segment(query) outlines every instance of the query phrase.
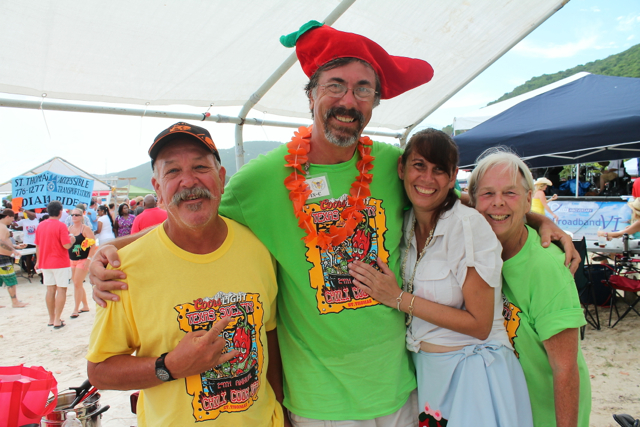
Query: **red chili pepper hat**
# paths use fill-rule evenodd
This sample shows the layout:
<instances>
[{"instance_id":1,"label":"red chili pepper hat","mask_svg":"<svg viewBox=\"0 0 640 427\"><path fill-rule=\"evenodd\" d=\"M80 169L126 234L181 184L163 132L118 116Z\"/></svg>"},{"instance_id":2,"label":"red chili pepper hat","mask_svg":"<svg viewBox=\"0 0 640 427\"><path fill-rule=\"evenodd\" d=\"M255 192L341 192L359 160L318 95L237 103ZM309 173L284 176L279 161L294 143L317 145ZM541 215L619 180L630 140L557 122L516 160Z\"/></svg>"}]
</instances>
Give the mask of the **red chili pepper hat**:
<instances>
[{"instance_id":1,"label":"red chili pepper hat","mask_svg":"<svg viewBox=\"0 0 640 427\"><path fill-rule=\"evenodd\" d=\"M208 130L201 127L188 124L184 122L178 122L166 129L156 136L156 137L148 152L152 160L152 167L161 148L168 142L180 136L189 136L196 139L204 145L211 151L219 162L221 162L219 153L214 143Z\"/></svg>"},{"instance_id":2,"label":"red chili pepper hat","mask_svg":"<svg viewBox=\"0 0 640 427\"><path fill-rule=\"evenodd\" d=\"M320 66L336 58L351 57L360 59L371 65L377 74L381 84L381 99L390 99L430 81L433 77L434 71L430 64L423 60L412 58L389 55L380 45L365 37L357 34L340 31L316 21L310 21L301 27L299 31L280 38L280 42L286 47L296 47L296 53L303 70L308 77L312 76Z\"/></svg>"}]
</instances>

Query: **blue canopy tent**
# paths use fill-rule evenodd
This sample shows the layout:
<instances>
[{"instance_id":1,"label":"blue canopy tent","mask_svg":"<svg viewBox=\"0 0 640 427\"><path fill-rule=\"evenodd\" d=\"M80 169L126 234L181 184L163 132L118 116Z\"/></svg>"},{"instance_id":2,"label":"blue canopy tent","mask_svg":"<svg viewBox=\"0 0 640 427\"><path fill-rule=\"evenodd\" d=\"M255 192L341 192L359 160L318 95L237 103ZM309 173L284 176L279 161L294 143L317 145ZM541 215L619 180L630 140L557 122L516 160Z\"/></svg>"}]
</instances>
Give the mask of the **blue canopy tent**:
<instances>
[{"instance_id":1,"label":"blue canopy tent","mask_svg":"<svg viewBox=\"0 0 640 427\"><path fill-rule=\"evenodd\" d=\"M592 74L524 101L462 134L455 137L460 153L460 168L468 168L474 165L477 157L487 148L502 145L509 147L525 160L530 167L545 167L628 158L640 157L640 78L613 77Z\"/></svg>"}]
</instances>

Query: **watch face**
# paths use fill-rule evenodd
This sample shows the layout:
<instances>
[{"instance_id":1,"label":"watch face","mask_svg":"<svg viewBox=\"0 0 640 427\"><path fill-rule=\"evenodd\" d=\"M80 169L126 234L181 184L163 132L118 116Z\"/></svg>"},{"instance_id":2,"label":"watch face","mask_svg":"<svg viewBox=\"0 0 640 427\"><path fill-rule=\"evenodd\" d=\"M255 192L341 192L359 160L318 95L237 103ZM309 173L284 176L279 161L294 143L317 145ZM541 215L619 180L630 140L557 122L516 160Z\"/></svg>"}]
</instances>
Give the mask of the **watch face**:
<instances>
[{"instance_id":1,"label":"watch face","mask_svg":"<svg viewBox=\"0 0 640 427\"><path fill-rule=\"evenodd\" d=\"M166 370L159 368L157 369L156 370L156 375L160 380L165 381L169 381L170 377L169 373Z\"/></svg>"}]
</instances>

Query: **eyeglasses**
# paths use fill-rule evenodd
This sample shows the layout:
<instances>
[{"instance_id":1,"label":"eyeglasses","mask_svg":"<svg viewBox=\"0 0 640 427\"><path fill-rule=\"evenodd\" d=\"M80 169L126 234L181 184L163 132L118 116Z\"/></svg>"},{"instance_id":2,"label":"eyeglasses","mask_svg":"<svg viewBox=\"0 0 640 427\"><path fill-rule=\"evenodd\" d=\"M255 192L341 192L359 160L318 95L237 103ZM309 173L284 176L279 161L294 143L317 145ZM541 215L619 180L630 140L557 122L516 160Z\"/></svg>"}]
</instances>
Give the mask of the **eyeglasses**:
<instances>
[{"instance_id":1,"label":"eyeglasses","mask_svg":"<svg viewBox=\"0 0 640 427\"><path fill-rule=\"evenodd\" d=\"M351 90L355 98L361 101L368 101L372 99L378 92L371 88L370 87L360 86L353 88L349 88L343 84L337 83L330 83L328 84L318 85L324 89L328 96L336 98L342 98L346 94L348 90Z\"/></svg>"},{"instance_id":2,"label":"eyeglasses","mask_svg":"<svg viewBox=\"0 0 640 427\"><path fill-rule=\"evenodd\" d=\"M77 216L78 217L82 216L82 214L71 214L71 216L76 217Z\"/></svg>"}]
</instances>

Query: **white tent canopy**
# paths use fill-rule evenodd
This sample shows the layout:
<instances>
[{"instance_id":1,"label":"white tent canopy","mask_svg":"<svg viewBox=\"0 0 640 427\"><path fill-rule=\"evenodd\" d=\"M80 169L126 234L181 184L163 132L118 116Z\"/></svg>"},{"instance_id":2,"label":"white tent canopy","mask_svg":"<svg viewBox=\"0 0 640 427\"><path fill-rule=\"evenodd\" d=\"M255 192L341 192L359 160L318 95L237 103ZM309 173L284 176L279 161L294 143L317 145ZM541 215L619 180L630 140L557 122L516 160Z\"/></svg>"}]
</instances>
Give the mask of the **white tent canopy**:
<instances>
[{"instance_id":1,"label":"white tent canopy","mask_svg":"<svg viewBox=\"0 0 640 427\"><path fill-rule=\"evenodd\" d=\"M94 184L93 191L110 191L111 187L106 183L95 176L85 171L70 163L64 159L59 157L55 157L42 164L35 167L19 175L22 176L30 176L37 175L46 171L49 171L57 174L69 176L80 176L86 179L94 180ZM6 183L0 184L0 194L11 194L12 190L12 185L10 181Z\"/></svg>"},{"instance_id":2,"label":"white tent canopy","mask_svg":"<svg viewBox=\"0 0 640 427\"><path fill-rule=\"evenodd\" d=\"M308 103L301 92L307 78L295 63L294 50L279 45L279 36L295 31L309 20L323 21L341 30L359 33L376 41L392 54L421 58L430 62L435 70L435 77L430 83L381 104L374 113L370 126L401 130L404 135L561 7L567 0L472 1L406 0L307 0L248 0L233 2L220 0L112 1L45 0L36 2L5 0L0 5L0 92L67 100L134 104L142 110L157 105L181 104L202 107L204 111L211 106L244 106L239 115L241 123L251 108L267 113L291 117L309 118ZM237 153L242 156L240 125L236 133Z\"/></svg>"},{"instance_id":3,"label":"white tent canopy","mask_svg":"<svg viewBox=\"0 0 640 427\"><path fill-rule=\"evenodd\" d=\"M455 117L453 123L454 131L459 130L469 130L489 119L503 112L519 103L581 78L591 73L586 72L581 72L574 75L534 90L525 93L498 103L492 104L470 113L464 116Z\"/></svg>"}]
</instances>

